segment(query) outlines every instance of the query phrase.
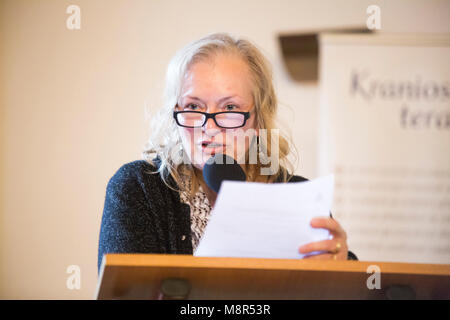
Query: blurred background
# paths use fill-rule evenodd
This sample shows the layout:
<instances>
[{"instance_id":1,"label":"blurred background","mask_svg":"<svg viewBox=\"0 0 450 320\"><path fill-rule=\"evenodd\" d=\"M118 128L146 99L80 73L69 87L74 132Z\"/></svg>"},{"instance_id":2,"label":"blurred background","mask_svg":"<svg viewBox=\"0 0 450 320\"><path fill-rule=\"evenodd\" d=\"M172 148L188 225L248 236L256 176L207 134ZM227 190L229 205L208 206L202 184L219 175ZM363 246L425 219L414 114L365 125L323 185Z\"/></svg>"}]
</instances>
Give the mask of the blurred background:
<instances>
[{"instance_id":1,"label":"blurred background","mask_svg":"<svg viewBox=\"0 0 450 320\"><path fill-rule=\"evenodd\" d=\"M359 0L333 1L276 0L222 1L201 0L189 1L157 0L152 1L98 0L0 0L0 299L93 299L97 282L97 255L98 237L107 181L121 165L139 158L149 134L148 115L161 106L166 65L174 53L189 42L213 32L226 32L249 39L258 45L273 65L275 85L280 102L280 117L291 132L301 157L295 172L311 179L318 175L318 160L319 92L317 82L297 82L291 77L284 64L279 37L284 34L294 34L336 28L365 27L367 18L366 7L376 4L381 8L382 26L380 32L446 34L450 32L450 1L392 1ZM68 290L66 268L76 264L81 269L81 289ZM80 7L80 29L70 30L65 23L71 14L65 11L71 4Z\"/></svg>"}]
</instances>

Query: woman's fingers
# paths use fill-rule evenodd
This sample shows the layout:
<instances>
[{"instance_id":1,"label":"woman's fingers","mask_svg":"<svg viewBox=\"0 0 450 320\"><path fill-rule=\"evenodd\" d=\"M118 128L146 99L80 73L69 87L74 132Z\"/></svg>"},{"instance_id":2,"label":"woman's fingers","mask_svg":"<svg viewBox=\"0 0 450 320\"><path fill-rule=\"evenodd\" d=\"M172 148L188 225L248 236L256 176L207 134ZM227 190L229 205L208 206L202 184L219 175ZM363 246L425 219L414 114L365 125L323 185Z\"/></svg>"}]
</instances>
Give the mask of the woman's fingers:
<instances>
[{"instance_id":1,"label":"woman's fingers","mask_svg":"<svg viewBox=\"0 0 450 320\"><path fill-rule=\"evenodd\" d=\"M347 237L346 233L337 221L329 217L316 217L311 220L311 227L327 229L333 237L333 239L324 240L305 244L299 248L299 253L305 254L304 259L327 260L346 260L347 258L348 250L346 241Z\"/></svg>"},{"instance_id":2,"label":"woman's fingers","mask_svg":"<svg viewBox=\"0 0 450 320\"><path fill-rule=\"evenodd\" d=\"M339 241L339 239L333 239L331 240L326 240L315 242L308 243L300 247L299 250L300 253L305 254L312 252L319 251L326 251L334 253L336 253L344 247L345 241Z\"/></svg>"},{"instance_id":3,"label":"woman's fingers","mask_svg":"<svg viewBox=\"0 0 450 320\"><path fill-rule=\"evenodd\" d=\"M317 217L312 219L310 223L311 227L316 228L321 228L328 229L333 236L344 238L346 241L347 237L346 233L337 221L329 217Z\"/></svg>"}]
</instances>

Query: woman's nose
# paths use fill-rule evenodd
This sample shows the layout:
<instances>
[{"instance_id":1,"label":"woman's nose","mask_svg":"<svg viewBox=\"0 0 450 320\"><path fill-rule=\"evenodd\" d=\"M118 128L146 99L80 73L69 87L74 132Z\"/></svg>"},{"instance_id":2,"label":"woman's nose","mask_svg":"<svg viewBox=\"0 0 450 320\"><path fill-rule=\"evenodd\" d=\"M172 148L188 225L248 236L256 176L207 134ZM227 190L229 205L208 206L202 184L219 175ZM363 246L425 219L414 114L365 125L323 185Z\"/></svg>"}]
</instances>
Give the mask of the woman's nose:
<instances>
[{"instance_id":1,"label":"woman's nose","mask_svg":"<svg viewBox=\"0 0 450 320\"><path fill-rule=\"evenodd\" d=\"M214 136L220 132L221 130L221 128L217 126L214 120L215 119L209 118L203 127L204 132L209 136Z\"/></svg>"}]
</instances>

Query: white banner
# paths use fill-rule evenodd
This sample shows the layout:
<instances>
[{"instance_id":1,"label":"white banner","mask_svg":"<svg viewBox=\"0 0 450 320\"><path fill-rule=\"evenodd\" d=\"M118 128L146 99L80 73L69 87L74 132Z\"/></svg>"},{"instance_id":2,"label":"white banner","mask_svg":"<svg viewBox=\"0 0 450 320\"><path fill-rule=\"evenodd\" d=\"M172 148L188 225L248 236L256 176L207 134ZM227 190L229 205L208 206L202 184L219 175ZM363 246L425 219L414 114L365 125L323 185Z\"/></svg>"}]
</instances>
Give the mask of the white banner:
<instances>
[{"instance_id":1,"label":"white banner","mask_svg":"<svg viewBox=\"0 0 450 320\"><path fill-rule=\"evenodd\" d=\"M326 34L321 36L320 79L321 100L320 105L320 175L334 173L336 180L333 214L346 230L350 249L356 253L360 260L450 264L450 37L434 35L336 35Z\"/></svg>"}]
</instances>

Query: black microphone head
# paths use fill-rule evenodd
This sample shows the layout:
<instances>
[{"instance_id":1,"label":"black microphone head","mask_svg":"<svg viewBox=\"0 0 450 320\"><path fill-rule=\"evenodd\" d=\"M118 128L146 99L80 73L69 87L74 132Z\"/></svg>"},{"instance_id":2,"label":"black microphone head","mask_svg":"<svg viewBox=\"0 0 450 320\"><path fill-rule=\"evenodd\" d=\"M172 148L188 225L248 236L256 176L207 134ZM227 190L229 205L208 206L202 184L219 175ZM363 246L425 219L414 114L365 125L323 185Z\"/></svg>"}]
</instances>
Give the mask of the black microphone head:
<instances>
[{"instance_id":1,"label":"black microphone head","mask_svg":"<svg viewBox=\"0 0 450 320\"><path fill-rule=\"evenodd\" d=\"M239 181L246 181L246 175L241 167L234 158L231 157L224 154L219 153L210 158L206 163L203 168L203 175L206 185L217 193L218 193L221 185L224 180Z\"/></svg>"}]
</instances>

